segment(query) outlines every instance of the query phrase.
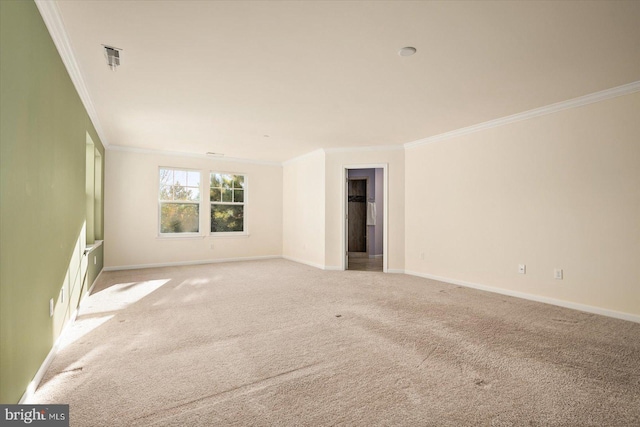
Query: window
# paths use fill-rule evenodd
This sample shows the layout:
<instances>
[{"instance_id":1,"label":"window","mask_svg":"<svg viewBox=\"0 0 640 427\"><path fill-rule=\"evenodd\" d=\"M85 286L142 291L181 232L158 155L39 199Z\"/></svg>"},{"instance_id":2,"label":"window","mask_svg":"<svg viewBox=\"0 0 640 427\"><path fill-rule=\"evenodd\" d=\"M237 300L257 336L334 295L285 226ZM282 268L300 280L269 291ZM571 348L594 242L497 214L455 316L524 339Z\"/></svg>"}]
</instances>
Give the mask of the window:
<instances>
[{"instance_id":1,"label":"window","mask_svg":"<svg viewBox=\"0 0 640 427\"><path fill-rule=\"evenodd\" d=\"M201 200L200 193L200 180L201 175L199 171L185 170L165 168L160 168L159 183L160 234L191 233L199 233L199 205Z\"/></svg>"},{"instance_id":2,"label":"window","mask_svg":"<svg viewBox=\"0 0 640 427\"><path fill-rule=\"evenodd\" d=\"M246 179L244 175L219 173L212 172L210 176L211 227L211 233L246 233L245 220L245 203L247 199L247 193Z\"/></svg>"}]
</instances>

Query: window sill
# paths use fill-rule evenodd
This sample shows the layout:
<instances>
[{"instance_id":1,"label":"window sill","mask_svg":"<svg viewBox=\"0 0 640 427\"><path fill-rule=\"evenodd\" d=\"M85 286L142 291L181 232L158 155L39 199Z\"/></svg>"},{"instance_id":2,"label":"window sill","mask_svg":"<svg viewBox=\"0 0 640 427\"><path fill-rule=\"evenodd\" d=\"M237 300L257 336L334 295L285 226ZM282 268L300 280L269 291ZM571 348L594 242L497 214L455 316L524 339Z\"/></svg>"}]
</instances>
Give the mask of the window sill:
<instances>
[{"instance_id":1,"label":"window sill","mask_svg":"<svg viewBox=\"0 0 640 427\"><path fill-rule=\"evenodd\" d=\"M103 244L103 240L95 240L93 244L87 245L84 251L84 255L87 255L96 249Z\"/></svg>"},{"instance_id":2,"label":"window sill","mask_svg":"<svg viewBox=\"0 0 640 427\"><path fill-rule=\"evenodd\" d=\"M169 240L196 239L203 239L205 236L201 234L192 234L182 233L174 235L170 234L161 234L156 237L157 239L164 240Z\"/></svg>"},{"instance_id":3,"label":"window sill","mask_svg":"<svg viewBox=\"0 0 640 427\"><path fill-rule=\"evenodd\" d=\"M207 237L212 238L218 239L219 238L247 238L251 235L247 232L238 232L236 233L213 233L208 235Z\"/></svg>"}]
</instances>

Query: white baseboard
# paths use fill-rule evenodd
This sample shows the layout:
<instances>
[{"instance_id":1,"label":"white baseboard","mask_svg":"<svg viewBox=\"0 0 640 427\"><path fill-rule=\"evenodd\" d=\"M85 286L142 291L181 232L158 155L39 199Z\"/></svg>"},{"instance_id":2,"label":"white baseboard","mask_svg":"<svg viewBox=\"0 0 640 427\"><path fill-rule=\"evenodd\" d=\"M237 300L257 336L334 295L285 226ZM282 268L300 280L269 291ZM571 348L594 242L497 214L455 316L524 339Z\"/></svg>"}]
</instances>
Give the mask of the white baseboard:
<instances>
[{"instance_id":1,"label":"white baseboard","mask_svg":"<svg viewBox=\"0 0 640 427\"><path fill-rule=\"evenodd\" d=\"M81 302L80 304L81 306L84 301L84 299L92 293L95 286L104 271L105 271L104 266L103 268L98 275L97 275L92 284L85 294L82 301Z\"/></svg>"},{"instance_id":2,"label":"white baseboard","mask_svg":"<svg viewBox=\"0 0 640 427\"><path fill-rule=\"evenodd\" d=\"M324 270L331 271L344 271L344 269L340 266L326 266L325 265Z\"/></svg>"},{"instance_id":3,"label":"white baseboard","mask_svg":"<svg viewBox=\"0 0 640 427\"><path fill-rule=\"evenodd\" d=\"M300 259L294 257L286 256L282 255L284 256L281 257L287 260L314 267L323 270L325 270L325 266L320 264L315 263Z\"/></svg>"},{"instance_id":4,"label":"white baseboard","mask_svg":"<svg viewBox=\"0 0 640 427\"><path fill-rule=\"evenodd\" d=\"M89 290L85 293L80 302L66 323L51 349L22 396L18 403L19 404L27 404L29 400L37 389L45 374L56 356L61 340L68 331L77 318L80 309L92 292L101 275L105 268L103 268L93 282Z\"/></svg>"},{"instance_id":5,"label":"white baseboard","mask_svg":"<svg viewBox=\"0 0 640 427\"><path fill-rule=\"evenodd\" d=\"M265 256L244 257L207 260L186 261L163 263L141 264L136 265L114 266L104 267L103 271L111 271L128 270L150 268L168 267L179 266L197 265L221 263L232 262L248 261L284 258L279 255L267 255Z\"/></svg>"},{"instance_id":6,"label":"white baseboard","mask_svg":"<svg viewBox=\"0 0 640 427\"><path fill-rule=\"evenodd\" d=\"M401 269L387 269L387 273L394 274L405 274L405 270Z\"/></svg>"},{"instance_id":7,"label":"white baseboard","mask_svg":"<svg viewBox=\"0 0 640 427\"><path fill-rule=\"evenodd\" d=\"M59 342L62 335L66 332L68 325L72 323L67 321L67 324L49 352L45 359L36 373L32 381L30 382L21 398L17 404L27 404L40 384L47 370L51 364L57 352Z\"/></svg>"},{"instance_id":8,"label":"white baseboard","mask_svg":"<svg viewBox=\"0 0 640 427\"><path fill-rule=\"evenodd\" d=\"M541 296L489 286L450 278L412 271L406 271L405 274L430 279L452 284L515 297L581 311L634 322L640 324L640 315L633 314L577 303Z\"/></svg>"}]
</instances>

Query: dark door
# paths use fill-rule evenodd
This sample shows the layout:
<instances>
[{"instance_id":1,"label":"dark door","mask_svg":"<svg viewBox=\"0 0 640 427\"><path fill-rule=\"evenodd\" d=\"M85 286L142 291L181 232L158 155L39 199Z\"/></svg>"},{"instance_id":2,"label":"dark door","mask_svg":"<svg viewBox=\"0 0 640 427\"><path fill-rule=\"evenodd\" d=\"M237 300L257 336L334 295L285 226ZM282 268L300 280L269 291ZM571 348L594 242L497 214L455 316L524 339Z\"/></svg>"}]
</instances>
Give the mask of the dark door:
<instances>
[{"instance_id":1,"label":"dark door","mask_svg":"<svg viewBox=\"0 0 640 427\"><path fill-rule=\"evenodd\" d=\"M348 252L366 252L366 197L367 180L363 179L358 180L354 179L348 181Z\"/></svg>"}]
</instances>

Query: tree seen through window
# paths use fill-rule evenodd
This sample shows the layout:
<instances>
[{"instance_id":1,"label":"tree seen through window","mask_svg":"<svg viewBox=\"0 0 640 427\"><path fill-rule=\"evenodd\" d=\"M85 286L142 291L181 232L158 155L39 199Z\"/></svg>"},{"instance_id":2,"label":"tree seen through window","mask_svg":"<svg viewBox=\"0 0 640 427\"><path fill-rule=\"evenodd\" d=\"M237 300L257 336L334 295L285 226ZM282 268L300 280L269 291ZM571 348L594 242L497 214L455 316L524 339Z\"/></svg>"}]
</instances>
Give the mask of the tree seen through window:
<instances>
[{"instance_id":1,"label":"tree seen through window","mask_svg":"<svg viewBox=\"0 0 640 427\"><path fill-rule=\"evenodd\" d=\"M159 200L160 206L160 234L185 233L199 233L199 227L200 179L200 171L195 171L161 168L159 180L160 186Z\"/></svg>"},{"instance_id":2,"label":"tree seen through window","mask_svg":"<svg viewBox=\"0 0 640 427\"><path fill-rule=\"evenodd\" d=\"M210 176L211 227L211 233L238 232L245 232L244 215L246 192L246 180L244 175L219 173L213 172Z\"/></svg>"}]
</instances>

